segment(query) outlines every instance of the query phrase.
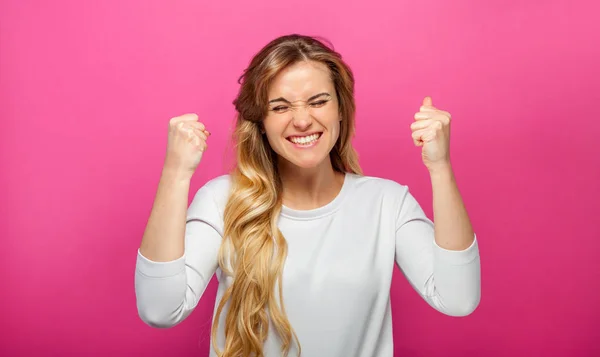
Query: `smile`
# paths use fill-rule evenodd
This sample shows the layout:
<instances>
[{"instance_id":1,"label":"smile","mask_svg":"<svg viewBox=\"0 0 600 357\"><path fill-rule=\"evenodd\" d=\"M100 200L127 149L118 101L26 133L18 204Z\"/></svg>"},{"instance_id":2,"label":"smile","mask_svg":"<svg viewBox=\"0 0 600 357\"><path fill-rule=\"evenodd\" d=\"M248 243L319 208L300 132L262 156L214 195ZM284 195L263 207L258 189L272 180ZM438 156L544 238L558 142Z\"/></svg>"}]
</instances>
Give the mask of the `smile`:
<instances>
[{"instance_id":1,"label":"smile","mask_svg":"<svg viewBox=\"0 0 600 357\"><path fill-rule=\"evenodd\" d=\"M310 135L302 136L293 136L287 137L287 140L294 144L297 146L304 147L308 147L312 146L317 143L318 139L322 136L322 132L318 132L320 133L315 133Z\"/></svg>"}]
</instances>

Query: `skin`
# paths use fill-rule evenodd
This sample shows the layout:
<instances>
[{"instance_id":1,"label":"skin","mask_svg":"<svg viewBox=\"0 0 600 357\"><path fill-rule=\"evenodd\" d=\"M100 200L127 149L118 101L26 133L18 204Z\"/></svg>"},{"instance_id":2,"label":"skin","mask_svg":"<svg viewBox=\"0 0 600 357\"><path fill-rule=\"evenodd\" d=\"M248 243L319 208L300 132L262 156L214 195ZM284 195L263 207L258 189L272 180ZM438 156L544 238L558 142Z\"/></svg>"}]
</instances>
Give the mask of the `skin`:
<instances>
[{"instance_id":1,"label":"skin","mask_svg":"<svg viewBox=\"0 0 600 357\"><path fill-rule=\"evenodd\" d=\"M451 115L446 111L434 107L430 97L425 97L419 111L414 115L415 121L411 125L412 137L416 147L421 147L421 155L424 164L429 171L433 194L433 208L436 242L440 247L450 250L463 250L469 247L474 241L474 232L456 182L450 159L450 152L449 148L450 138Z\"/></svg>"},{"instance_id":2,"label":"skin","mask_svg":"<svg viewBox=\"0 0 600 357\"><path fill-rule=\"evenodd\" d=\"M190 113L175 117L169 121L168 132L168 141L165 159L152 209L146 226L140 247L141 254L152 261L161 262L167 262L180 258L184 253L184 242L186 215L188 206L188 198L192 176L202 157L203 153L207 148L207 139L210 134L202 123L198 121L198 115Z\"/></svg>"}]
</instances>

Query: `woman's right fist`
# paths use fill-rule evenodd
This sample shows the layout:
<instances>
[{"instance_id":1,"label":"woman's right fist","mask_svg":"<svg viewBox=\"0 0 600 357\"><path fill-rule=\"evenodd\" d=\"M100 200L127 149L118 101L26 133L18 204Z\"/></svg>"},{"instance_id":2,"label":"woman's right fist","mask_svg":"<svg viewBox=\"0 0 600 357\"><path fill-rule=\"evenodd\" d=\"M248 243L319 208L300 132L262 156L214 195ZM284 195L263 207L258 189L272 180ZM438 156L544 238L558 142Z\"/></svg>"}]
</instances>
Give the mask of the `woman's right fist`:
<instances>
[{"instance_id":1,"label":"woman's right fist","mask_svg":"<svg viewBox=\"0 0 600 357\"><path fill-rule=\"evenodd\" d=\"M198 121L198 116L195 114L185 114L178 117L172 118L169 123L168 141L165 162L165 168L191 177L196 169L201 160L203 153L207 147L207 139L210 134L202 123Z\"/></svg>"}]
</instances>

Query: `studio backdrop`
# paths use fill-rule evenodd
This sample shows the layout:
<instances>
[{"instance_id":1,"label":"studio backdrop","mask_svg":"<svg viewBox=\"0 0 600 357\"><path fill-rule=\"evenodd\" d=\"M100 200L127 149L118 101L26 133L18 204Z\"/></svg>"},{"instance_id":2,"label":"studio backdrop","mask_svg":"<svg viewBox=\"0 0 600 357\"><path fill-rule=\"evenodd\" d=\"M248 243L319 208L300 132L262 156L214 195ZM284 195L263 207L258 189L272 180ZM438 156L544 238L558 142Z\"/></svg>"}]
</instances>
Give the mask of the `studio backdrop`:
<instances>
[{"instance_id":1,"label":"studio backdrop","mask_svg":"<svg viewBox=\"0 0 600 357\"><path fill-rule=\"evenodd\" d=\"M332 43L354 71L356 81L357 131L354 140L365 174L388 178L407 185L432 219L431 185L418 148L412 144L410 125L425 96L431 96L436 106L452 113L451 157L457 180L480 243L482 271L482 301L474 313L461 319L437 313L418 297L398 269L394 275L391 296L396 356L598 356L600 352L599 231L600 129L600 47L597 3L590 1L398 1L149 1L145 0L65 1L6 0L0 4L0 287L0 356L208 356L216 283L213 279L192 316L176 327L160 331L144 324L137 315L133 279L137 251L151 209L165 153L168 119L186 113L196 113L211 132L209 147L193 179L190 200L201 185L231 168L231 134L235 113L232 103L239 87L237 81L253 55L273 37L293 33L318 36Z\"/></svg>"}]
</instances>

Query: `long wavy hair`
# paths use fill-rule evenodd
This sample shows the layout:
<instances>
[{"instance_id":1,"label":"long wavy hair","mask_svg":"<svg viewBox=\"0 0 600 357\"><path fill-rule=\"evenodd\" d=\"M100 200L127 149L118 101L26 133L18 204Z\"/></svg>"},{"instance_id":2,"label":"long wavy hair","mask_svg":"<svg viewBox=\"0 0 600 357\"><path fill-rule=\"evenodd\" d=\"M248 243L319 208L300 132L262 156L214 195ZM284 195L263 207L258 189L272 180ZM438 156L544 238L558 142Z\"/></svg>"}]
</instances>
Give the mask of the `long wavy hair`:
<instances>
[{"instance_id":1,"label":"long wavy hair","mask_svg":"<svg viewBox=\"0 0 600 357\"><path fill-rule=\"evenodd\" d=\"M230 194L224 213L224 238L218 257L219 266L225 275L232 278L232 283L226 290L218 306L212 330L213 347L220 357L263 356L263 344L267 337L270 321L282 342L282 354L287 356L294 340L300 352L300 343L286 315L282 294L282 273L287 253L287 244L276 223L282 208L282 185L277 166L277 156L262 133L262 122L268 112L268 89L274 78L285 68L300 61L314 61L324 63L328 68L336 90L341 116L340 135L330 154L333 169L339 172L362 174L357 155L351 143L355 126L354 76L351 70L338 53L313 37L294 34L280 37L270 42L257 53L239 80L241 86L238 95L233 103L237 111L236 126L233 134L236 156L236 164L230 175L232 182ZM225 350L221 352L217 345L219 317L229 302L225 323Z\"/></svg>"}]
</instances>

